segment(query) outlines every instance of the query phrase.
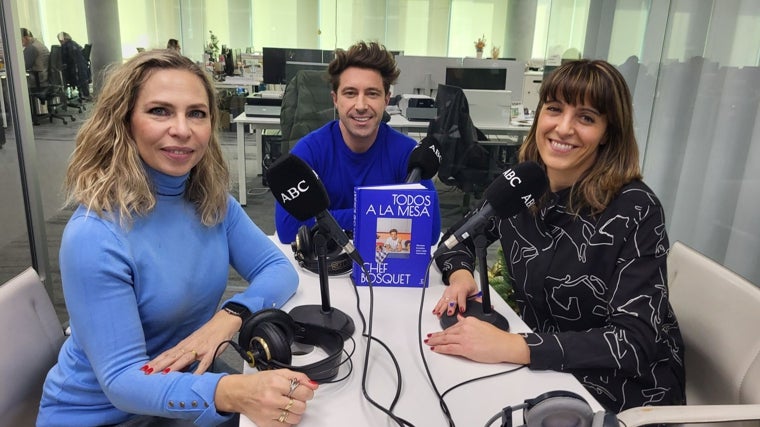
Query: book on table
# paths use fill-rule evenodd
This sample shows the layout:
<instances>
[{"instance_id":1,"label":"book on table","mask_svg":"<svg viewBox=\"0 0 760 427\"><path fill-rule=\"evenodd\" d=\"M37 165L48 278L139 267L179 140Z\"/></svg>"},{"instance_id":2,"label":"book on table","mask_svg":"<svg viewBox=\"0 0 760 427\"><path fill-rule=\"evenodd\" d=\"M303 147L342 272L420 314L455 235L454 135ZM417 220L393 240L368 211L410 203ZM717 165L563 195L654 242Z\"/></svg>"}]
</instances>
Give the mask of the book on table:
<instances>
[{"instance_id":1,"label":"book on table","mask_svg":"<svg viewBox=\"0 0 760 427\"><path fill-rule=\"evenodd\" d=\"M427 286L426 272L431 255L433 217L435 196L433 191L418 183L392 185L356 187L354 197L354 245L364 261L364 266L373 286L419 287ZM369 284L367 274L354 262L352 277L356 284L365 286Z\"/></svg>"}]
</instances>

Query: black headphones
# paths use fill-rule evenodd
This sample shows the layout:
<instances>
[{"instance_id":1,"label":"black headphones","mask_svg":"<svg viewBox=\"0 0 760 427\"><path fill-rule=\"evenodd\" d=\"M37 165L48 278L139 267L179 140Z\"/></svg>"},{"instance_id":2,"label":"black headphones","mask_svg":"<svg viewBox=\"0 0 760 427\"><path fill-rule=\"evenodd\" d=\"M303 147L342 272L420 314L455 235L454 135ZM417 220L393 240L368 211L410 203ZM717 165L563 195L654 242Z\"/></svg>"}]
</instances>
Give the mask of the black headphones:
<instances>
[{"instance_id":1,"label":"black headphones","mask_svg":"<svg viewBox=\"0 0 760 427\"><path fill-rule=\"evenodd\" d=\"M296 235L296 239L291 245L294 255L300 266L314 273L319 273L317 254L315 246L314 237L319 230L319 225L317 224L310 228L305 225L300 226ZM333 239L328 239L327 244L327 270L328 275L340 275L345 274L351 271L354 263L351 259Z\"/></svg>"},{"instance_id":2,"label":"black headphones","mask_svg":"<svg viewBox=\"0 0 760 427\"><path fill-rule=\"evenodd\" d=\"M238 343L241 348L241 355L251 366L260 369L276 369L285 368L304 373L312 380L319 383L329 381L337 376L341 364L341 354L343 353L344 337L337 331L317 325L307 324L295 321L288 313L278 309L265 309L255 313L245 321L240 330ZM291 347L293 343L305 344L321 348L328 355L324 359L310 364L299 366L291 366L292 356Z\"/></svg>"},{"instance_id":3,"label":"black headphones","mask_svg":"<svg viewBox=\"0 0 760 427\"><path fill-rule=\"evenodd\" d=\"M615 414L611 412L601 411L594 413L586 401L579 395L573 392L560 390L547 392L532 399L525 400L523 404L504 408L501 413L502 427L512 427L512 410L523 409L523 419L525 427L563 426L584 427L618 427L619 423ZM498 418L498 413L490 422Z\"/></svg>"}]
</instances>

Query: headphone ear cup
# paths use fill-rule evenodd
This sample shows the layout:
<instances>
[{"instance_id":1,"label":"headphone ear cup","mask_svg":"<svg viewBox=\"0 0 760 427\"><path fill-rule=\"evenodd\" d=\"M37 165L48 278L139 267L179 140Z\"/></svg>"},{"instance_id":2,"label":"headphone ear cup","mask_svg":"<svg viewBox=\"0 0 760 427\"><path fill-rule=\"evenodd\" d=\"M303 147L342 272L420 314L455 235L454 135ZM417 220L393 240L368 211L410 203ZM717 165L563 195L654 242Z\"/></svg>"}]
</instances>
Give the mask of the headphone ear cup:
<instances>
[{"instance_id":1,"label":"headphone ear cup","mask_svg":"<svg viewBox=\"0 0 760 427\"><path fill-rule=\"evenodd\" d=\"M594 415L589 405L584 400L573 397L563 396L552 396L544 399L532 406L523 410L524 423L526 427L563 427L567 426L578 427L591 427Z\"/></svg>"},{"instance_id":2,"label":"headphone ear cup","mask_svg":"<svg viewBox=\"0 0 760 427\"><path fill-rule=\"evenodd\" d=\"M290 347L292 340L288 340L287 333L280 327L273 323L260 323L253 333L253 337L260 337L267 345L271 359L267 362L271 363L290 365L292 360L292 355Z\"/></svg>"},{"instance_id":3,"label":"headphone ear cup","mask_svg":"<svg viewBox=\"0 0 760 427\"><path fill-rule=\"evenodd\" d=\"M295 340L295 322L289 314L279 309L266 309L254 313L241 327L239 332L238 343L243 350L253 352L258 360L266 361L266 353L268 348L270 360L275 360L284 364L289 364L291 359L290 350L290 344ZM266 343L266 348L258 341L257 337L262 339ZM287 356L283 355L287 349ZM282 359L277 359L275 355Z\"/></svg>"},{"instance_id":4,"label":"headphone ear cup","mask_svg":"<svg viewBox=\"0 0 760 427\"><path fill-rule=\"evenodd\" d=\"M292 248L297 260L302 261L312 258L316 256L313 249L313 242L311 230L305 225L301 225L297 231L295 243L293 241Z\"/></svg>"},{"instance_id":5,"label":"headphone ear cup","mask_svg":"<svg viewBox=\"0 0 760 427\"><path fill-rule=\"evenodd\" d=\"M315 245L315 236L319 229L319 225L315 224L313 227L309 228L305 225L300 226L296 235L296 239L291 245L296 260L301 267L316 274L319 274L318 257L317 251ZM340 275L345 274L351 271L353 267L353 260L346 254L342 252L342 248L332 239L327 239L326 255L327 261L327 271L328 275Z\"/></svg>"}]
</instances>

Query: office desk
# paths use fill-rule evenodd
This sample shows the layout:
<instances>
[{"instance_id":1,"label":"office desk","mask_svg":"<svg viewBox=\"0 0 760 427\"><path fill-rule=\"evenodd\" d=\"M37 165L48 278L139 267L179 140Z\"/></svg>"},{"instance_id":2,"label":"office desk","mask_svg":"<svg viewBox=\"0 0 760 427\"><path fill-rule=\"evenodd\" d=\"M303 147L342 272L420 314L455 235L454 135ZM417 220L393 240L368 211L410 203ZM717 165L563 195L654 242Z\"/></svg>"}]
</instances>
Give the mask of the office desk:
<instances>
[{"instance_id":1,"label":"office desk","mask_svg":"<svg viewBox=\"0 0 760 427\"><path fill-rule=\"evenodd\" d=\"M422 288L374 287L373 336L387 344L398 359L402 375L401 395L394 413L419 427L447 425L434 392L426 375L418 346L420 340L417 331ZM387 427L396 425L389 417L373 406L365 399L361 390L361 383L366 339L360 336L362 327L351 282L348 276L331 276L329 281L331 305L352 317L357 328L354 336L356 351L353 356L353 371L346 380L333 384L322 384L311 401L300 425L305 427L354 425ZM444 398L458 427L482 426L490 418L505 407L517 404L551 390L570 390L584 397L595 412L603 409L572 375L551 371L531 371L526 367L514 372L464 385L448 393ZM453 386L473 378L496 373L517 367L511 364L483 364L452 356L436 354L423 344L424 355L439 392L443 393ZM372 399L386 407L390 404L396 388L395 375L390 358L378 343L372 342L367 377L367 390ZM437 319L432 313L433 306L445 290L438 273L433 267L422 310L422 336L441 329ZM298 291L283 308L286 312L297 306L321 303L318 276L297 266L301 279ZM530 331L527 326L493 290L492 302L496 310L508 319L513 332ZM360 302L365 317L369 317L369 288L359 287ZM295 356L292 365L301 365L319 360L314 357L302 360ZM255 425L247 418L241 415L240 427L250 427ZM281 249L294 263L291 249L283 244ZM515 419L521 425L522 414L516 410ZM339 377L348 369L343 364ZM245 364L244 372L254 371ZM346 342L346 348L350 348L351 340Z\"/></svg>"},{"instance_id":2,"label":"office desk","mask_svg":"<svg viewBox=\"0 0 760 427\"><path fill-rule=\"evenodd\" d=\"M262 131L266 129L280 129L279 117L249 117L242 113L231 121L236 124L238 165L238 200L243 207L247 204L247 193L245 151L245 134L244 129L246 124L250 125L254 134L256 154L254 166L255 175L261 174L261 162L263 158ZM498 126L484 126L481 130L488 135L505 135L517 137L515 141L509 140L497 140L481 141L481 144L498 146L509 145L520 145L529 128L525 126L515 126L506 124ZM428 121L410 121L401 115L395 113L387 124L405 134L412 132L427 133Z\"/></svg>"},{"instance_id":3,"label":"office desk","mask_svg":"<svg viewBox=\"0 0 760 427\"><path fill-rule=\"evenodd\" d=\"M214 81L215 87L219 89L236 89L240 87L245 88L250 94L254 93L254 87L259 86L260 81L256 79L238 76L227 76L224 81Z\"/></svg>"},{"instance_id":4,"label":"office desk","mask_svg":"<svg viewBox=\"0 0 760 427\"><path fill-rule=\"evenodd\" d=\"M233 119L232 123L236 123L237 141L238 169L238 181L239 185L238 194L238 200L243 207L247 204L246 164L245 159L245 125L247 124L251 126L255 139L256 153L254 165L254 172L256 176L261 173L261 162L263 158L262 133L266 129L280 129L280 121L279 117L247 117L244 112Z\"/></svg>"},{"instance_id":5,"label":"office desk","mask_svg":"<svg viewBox=\"0 0 760 427\"><path fill-rule=\"evenodd\" d=\"M517 137L512 141L507 141L497 138L478 142L484 145L521 145L524 137L528 132L531 126L519 126L507 123L497 125L495 124L485 125L481 123L472 123L488 137L508 136ZM388 124L405 134L414 133L427 133L429 121L410 121L400 114L392 114Z\"/></svg>"}]
</instances>

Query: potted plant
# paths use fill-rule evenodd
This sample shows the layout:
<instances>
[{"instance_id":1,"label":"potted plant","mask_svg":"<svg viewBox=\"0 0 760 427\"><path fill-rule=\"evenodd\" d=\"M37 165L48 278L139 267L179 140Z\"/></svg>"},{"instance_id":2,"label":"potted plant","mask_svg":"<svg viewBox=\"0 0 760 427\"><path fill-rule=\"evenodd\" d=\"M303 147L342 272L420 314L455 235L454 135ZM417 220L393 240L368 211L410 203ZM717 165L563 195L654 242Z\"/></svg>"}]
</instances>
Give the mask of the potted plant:
<instances>
[{"instance_id":1,"label":"potted plant","mask_svg":"<svg viewBox=\"0 0 760 427\"><path fill-rule=\"evenodd\" d=\"M210 40L206 45L204 49L204 53L208 55L210 62L217 62L219 59L219 40L211 30L209 30L210 36Z\"/></svg>"},{"instance_id":2,"label":"potted plant","mask_svg":"<svg viewBox=\"0 0 760 427\"><path fill-rule=\"evenodd\" d=\"M478 58L482 58L483 50L486 45L486 40L485 35L482 35L481 37L477 39L474 43L476 50L476 54Z\"/></svg>"},{"instance_id":3,"label":"potted plant","mask_svg":"<svg viewBox=\"0 0 760 427\"><path fill-rule=\"evenodd\" d=\"M488 270L488 278L489 284L508 304L515 312L519 314L519 310L514 299L514 290L506 268L506 264L503 250L500 246L497 251L497 259Z\"/></svg>"}]
</instances>

